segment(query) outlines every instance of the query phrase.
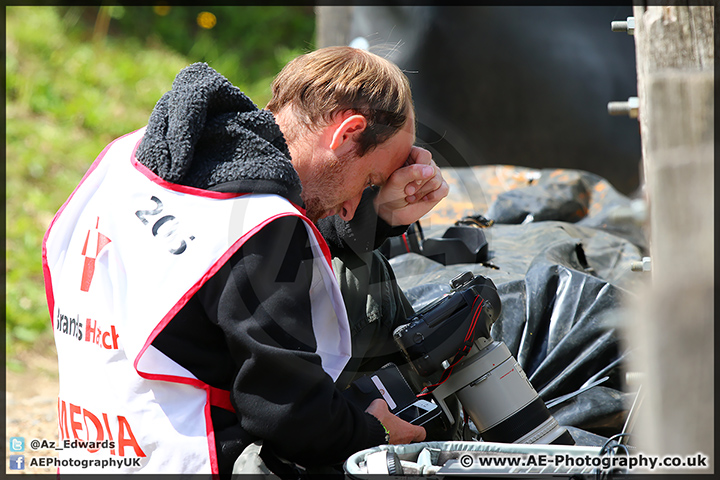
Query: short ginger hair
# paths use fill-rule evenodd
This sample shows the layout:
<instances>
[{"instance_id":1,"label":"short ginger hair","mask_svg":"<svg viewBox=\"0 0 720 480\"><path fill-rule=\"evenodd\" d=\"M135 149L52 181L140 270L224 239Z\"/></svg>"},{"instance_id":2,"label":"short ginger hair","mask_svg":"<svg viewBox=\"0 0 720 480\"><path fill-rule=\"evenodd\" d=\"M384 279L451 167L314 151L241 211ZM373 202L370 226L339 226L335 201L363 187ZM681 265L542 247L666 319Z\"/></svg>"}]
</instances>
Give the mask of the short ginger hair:
<instances>
[{"instance_id":1,"label":"short ginger hair","mask_svg":"<svg viewBox=\"0 0 720 480\"><path fill-rule=\"evenodd\" d=\"M362 156L390 138L404 126L413 107L409 80L397 65L382 57L364 50L345 46L333 46L319 49L295 58L285 66L272 82L272 97L266 108L276 115L287 106L291 107L295 119L311 132L330 124L335 115L350 111L364 116L368 125L358 138L357 155Z\"/></svg>"}]
</instances>

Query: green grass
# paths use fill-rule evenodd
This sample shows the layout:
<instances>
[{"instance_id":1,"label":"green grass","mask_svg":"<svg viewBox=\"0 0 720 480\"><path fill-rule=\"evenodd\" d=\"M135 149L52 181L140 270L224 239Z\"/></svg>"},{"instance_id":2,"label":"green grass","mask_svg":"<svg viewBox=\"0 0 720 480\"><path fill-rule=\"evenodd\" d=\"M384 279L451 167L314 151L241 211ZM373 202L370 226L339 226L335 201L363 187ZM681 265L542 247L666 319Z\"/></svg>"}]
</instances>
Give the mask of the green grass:
<instances>
[{"instance_id":1,"label":"green grass","mask_svg":"<svg viewBox=\"0 0 720 480\"><path fill-rule=\"evenodd\" d=\"M168 88L175 75L188 61L166 49L146 49L130 40L116 41L111 38L96 44L83 37L83 32L69 29L53 7L8 7L6 12L6 340L9 354L49 333L50 319L45 297L40 244L54 214L70 194L98 153L112 139L144 125L156 101Z\"/></svg>"},{"instance_id":2,"label":"green grass","mask_svg":"<svg viewBox=\"0 0 720 480\"><path fill-rule=\"evenodd\" d=\"M195 60L175 52L156 39L146 42L134 36L107 35L100 41L92 41L92 30L68 13L55 7L16 7L6 7L6 343L9 358L19 349L45 341L51 336L49 315L45 297L41 258L42 238L55 213L73 190L95 158L111 140L145 125L155 103L169 88L177 72ZM268 101L270 80L276 72L264 72L240 85L234 77L226 75L260 105ZM223 74L223 65L237 67L231 53L213 52L210 39L200 39L204 59L217 54L211 65ZM300 52L284 48L276 53L285 61Z\"/></svg>"}]
</instances>

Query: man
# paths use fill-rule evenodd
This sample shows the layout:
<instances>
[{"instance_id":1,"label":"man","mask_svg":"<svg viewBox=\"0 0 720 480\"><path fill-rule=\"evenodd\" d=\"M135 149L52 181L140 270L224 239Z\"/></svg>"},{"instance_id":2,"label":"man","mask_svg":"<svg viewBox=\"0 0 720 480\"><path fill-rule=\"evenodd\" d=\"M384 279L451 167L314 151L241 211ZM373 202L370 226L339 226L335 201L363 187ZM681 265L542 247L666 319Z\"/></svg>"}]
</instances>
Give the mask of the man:
<instances>
[{"instance_id":1,"label":"man","mask_svg":"<svg viewBox=\"0 0 720 480\"><path fill-rule=\"evenodd\" d=\"M343 374L353 353L351 334L372 323L370 318L348 319L340 289L330 263L330 249L314 223L319 223L337 256L348 250L362 258L388 236L420 218L447 194L448 188L428 152L414 146L414 115L408 82L396 66L374 54L345 47L332 47L304 55L289 63L275 80L268 110L260 110L226 79L205 64L193 64L179 73L171 90L156 104L147 126L108 145L50 224L43 246L47 296L56 339L60 379L58 406L60 439L90 441L74 449L64 449L60 456L82 461L91 468L111 465L119 471L147 473L230 473L239 454L260 440L267 459L281 459L306 467L341 464L352 452L383 443L407 443L424 440L425 431L394 416L380 399L364 411L346 400L335 381ZM404 309L392 307L392 315L401 319Z\"/></svg>"}]
</instances>

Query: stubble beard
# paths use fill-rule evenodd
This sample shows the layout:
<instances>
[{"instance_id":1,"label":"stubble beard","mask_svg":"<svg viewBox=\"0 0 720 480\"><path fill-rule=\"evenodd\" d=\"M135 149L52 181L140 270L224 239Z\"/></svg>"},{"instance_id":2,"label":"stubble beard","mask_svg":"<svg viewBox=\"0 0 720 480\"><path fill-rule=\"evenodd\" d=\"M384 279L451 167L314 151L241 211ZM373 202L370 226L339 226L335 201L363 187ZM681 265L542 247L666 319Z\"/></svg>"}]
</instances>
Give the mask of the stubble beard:
<instances>
[{"instance_id":1,"label":"stubble beard","mask_svg":"<svg viewBox=\"0 0 720 480\"><path fill-rule=\"evenodd\" d=\"M335 208L339 208L346 196L343 189L344 185L344 171L353 159L351 153L347 155L328 161L322 170L317 171L303 186L301 197L305 203L306 215L313 223L317 223L320 218L327 212Z\"/></svg>"}]
</instances>

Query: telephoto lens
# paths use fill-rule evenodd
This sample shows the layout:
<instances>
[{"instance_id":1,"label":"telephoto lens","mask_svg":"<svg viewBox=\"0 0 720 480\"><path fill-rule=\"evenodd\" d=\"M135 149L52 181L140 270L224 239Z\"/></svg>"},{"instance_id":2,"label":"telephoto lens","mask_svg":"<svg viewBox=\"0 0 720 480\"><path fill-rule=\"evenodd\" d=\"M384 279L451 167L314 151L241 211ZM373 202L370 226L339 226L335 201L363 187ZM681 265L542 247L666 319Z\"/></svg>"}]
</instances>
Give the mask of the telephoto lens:
<instances>
[{"instance_id":1,"label":"telephoto lens","mask_svg":"<svg viewBox=\"0 0 720 480\"><path fill-rule=\"evenodd\" d=\"M460 363L456 365L457 372L448 378L445 389L434 393L438 395L447 389L452 389L477 428L481 437L485 441L507 443L530 443L575 445L574 440L567 430L559 425L533 387L521 367L503 342L494 341L475 354L471 353Z\"/></svg>"},{"instance_id":2,"label":"telephoto lens","mask_svg":"<svg viewBox=\"0 0 720 480\"><path fill-rule=\"evenodd\" d=\"M501 313L501 302L494 283L488 278L466 272L451 281L451 293L424 308L408 319L408 323L397 328L394 333L394 339L415 372L423 378L443 369L440 381L427 387L419 396L431 396L442 408L450 423L455 422L446 402L447 397L455 396L474 423L483 441L507 443L576 444L569 432L556 421L505 344L492 339L490 329Z\"/></svg>"}]
</instances>

